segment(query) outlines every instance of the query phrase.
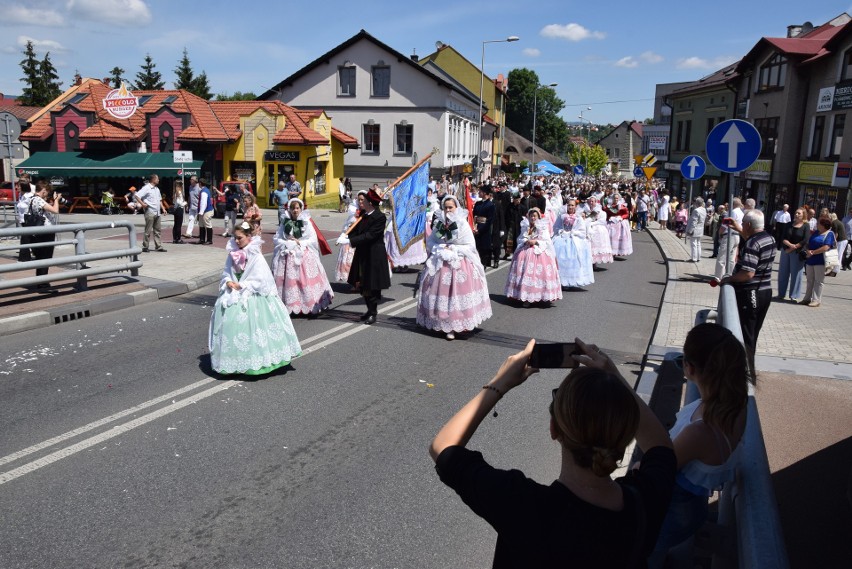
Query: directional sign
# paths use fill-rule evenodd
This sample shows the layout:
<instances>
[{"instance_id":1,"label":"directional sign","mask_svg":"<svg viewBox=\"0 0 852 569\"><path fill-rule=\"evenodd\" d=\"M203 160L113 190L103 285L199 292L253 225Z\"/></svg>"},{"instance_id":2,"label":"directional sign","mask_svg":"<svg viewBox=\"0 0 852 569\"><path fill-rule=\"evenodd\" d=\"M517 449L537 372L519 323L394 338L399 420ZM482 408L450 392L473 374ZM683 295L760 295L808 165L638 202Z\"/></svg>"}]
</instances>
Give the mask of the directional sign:
<instances>
[{"instance_id":1,"label":"directional sign","mask_svg":"<svg viewBox=\"0 0 852 569\"><path fill-rule=\"evenodd\" d=\"M650 180L653 176L657 169L657 167L644 167L641 169L646 178L646 179Z\"/></svg>"},{"instance_id":2,"label":"directional sign","mask_svg":"<svg viewBox=\"0 0 852 569\"><path fill-rule=\"evenodd\" d=\"M639 178L643 177L645 175L642 168L640 166L636 166L633 171L634 177Z\"/></svg>"},{"instance_id":3,"label":"directional sign","mask_svg":"<svg viewBox=\"0 0 852 569\"><path fill-rule=\"evenodd\" d=\"M573 173L576 175L580 176L584 175L585 170L583 166L581 165L575 165L573 168Z\"/></svg>"},{"instance_id":4,"label":"directional sign","mask_svg":"<svg viewBox=\"0 0 852 569\"><path fill-rule=\"evenodd\" d=\"M709 161L721 171L731 173L744 171L755 162L760 154L762 144L760 134L753 125L745 121L737 119L731 119L718 124L708 135L706 141L706 150Z\"/></svg>"},{"instance_id":5,"label":"directional sign","mask_svg":"<svg viewBox=\"0 0 852 569\"><path fill-rule=\"evenodd\" d=\"M701 178L706 171L706 162L700 156L694 155L689 155L681 162L680 169L681 173L685 179L694 180Z\"/></svg>"}]
</instances>

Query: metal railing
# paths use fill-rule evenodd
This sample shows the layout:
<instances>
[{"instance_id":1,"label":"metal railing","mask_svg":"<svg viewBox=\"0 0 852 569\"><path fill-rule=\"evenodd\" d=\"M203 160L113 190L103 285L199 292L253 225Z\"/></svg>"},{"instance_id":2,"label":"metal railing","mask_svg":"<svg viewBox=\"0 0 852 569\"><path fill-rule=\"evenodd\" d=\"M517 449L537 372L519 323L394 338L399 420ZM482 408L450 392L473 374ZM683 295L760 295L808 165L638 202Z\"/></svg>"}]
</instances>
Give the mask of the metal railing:
<instances>
[{"instance_id":1,"label":"metal railing","mask_svg":"<svg viewBox=\"0 0 852 569\"><path fill-rule=\"evenodd\" d=\"M745 452L741 455L740 466L736 469L735 480L724 486L719 499L718 525L734 528L737 536L737 551L738 567L742 569L762 568L787 569L789 565L780 519L757 407L754 395L754 385L748 384L747 421L742 440ZM738 340L743 341L734 289L729 285L722 285L716 313L703 311L696 316L697 321L715 318L717 323L729 329ZM698 392L693 383L687 381L686 405L698 398ZM713 567L730 565L723 554L714 556Z\"/></svg>"},{"instance_id":2,"label":"metal railing","mask_svg":"<svg viewBox=\"0 0 852 569\"><path fill-rule=\"evenodd\" d=\"M68 245L75 245L75 255L22 262L0 264L0 278L5 274L31 269L73 265L73 269L36 276L21 277L9 280L0 280L0 290L5 289L30 286L62 280L76 279L76 288L81 291L87 289L87 277L94 275L128 271L133 276L138 276L138 270L143 264L137 256L143 252L136 242L136 228L130 221L100 222L33 227L21 227L0 229L0 239L49 234L72 233L72 238L44 242L6 245L0 246L0 252ZM90 231L123 228L127 230L128 244L126 248L92 253L86 253L86 231ZM127 261L93 267L87 266L87 262L127 258Z\"/></svg>"}]
</instances>

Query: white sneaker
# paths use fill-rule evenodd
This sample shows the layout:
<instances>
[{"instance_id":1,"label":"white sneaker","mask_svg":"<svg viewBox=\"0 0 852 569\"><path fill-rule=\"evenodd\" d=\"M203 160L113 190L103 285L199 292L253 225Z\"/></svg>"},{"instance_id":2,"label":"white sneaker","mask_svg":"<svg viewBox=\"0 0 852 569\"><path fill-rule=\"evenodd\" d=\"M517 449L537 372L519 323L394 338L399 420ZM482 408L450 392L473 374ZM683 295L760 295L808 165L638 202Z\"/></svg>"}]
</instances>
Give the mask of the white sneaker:
<instances>
[{"instance_id":1,"label":"white sneaker","mask_svg":"<svg viewBox=\"0 0 852 569\"><path fill-rule=\"evenodd\" d=\"M449 341L451 341L455 339L455 334L452 332L450 332L446 334L446 339Z\"/></svg>"}]
</instances>

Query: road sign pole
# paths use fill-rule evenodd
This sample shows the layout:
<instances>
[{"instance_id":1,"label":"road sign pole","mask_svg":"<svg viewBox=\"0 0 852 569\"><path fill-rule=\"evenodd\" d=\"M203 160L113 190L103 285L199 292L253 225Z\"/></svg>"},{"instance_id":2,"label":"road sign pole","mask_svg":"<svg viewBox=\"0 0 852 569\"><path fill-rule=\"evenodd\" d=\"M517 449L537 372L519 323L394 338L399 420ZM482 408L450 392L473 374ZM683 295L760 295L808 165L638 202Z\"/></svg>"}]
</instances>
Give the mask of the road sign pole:
<instances>
[{"instance_id":1,"label":"road sign pole","mask_svg":"<svg viewBox=\"0 0 852 569\"><path fill-rule=\"evenodd\" d=\"M688 213L691 215L693 207L693 182L694 181L690 180L689 188L688 207Z\"/></svg>"}]
</instances>

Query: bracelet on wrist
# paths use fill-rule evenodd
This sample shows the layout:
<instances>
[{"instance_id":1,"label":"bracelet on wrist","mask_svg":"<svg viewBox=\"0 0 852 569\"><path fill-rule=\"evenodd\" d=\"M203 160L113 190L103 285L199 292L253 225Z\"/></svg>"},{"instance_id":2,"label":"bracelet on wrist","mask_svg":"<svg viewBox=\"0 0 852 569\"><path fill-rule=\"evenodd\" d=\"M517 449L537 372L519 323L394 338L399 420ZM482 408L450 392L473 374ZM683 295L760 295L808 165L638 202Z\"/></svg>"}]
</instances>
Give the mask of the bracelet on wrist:
<instances>
[{"instance_id":1,"label":"bracelet on wrist","mask_svg":"<svg viewBox=\"0 0 852 569\"><path fill-rule=\"evenodd\" d=\"M492 385L485 385L481 388L484 389L492 390L497 393L500 398L502 398L504 393L497 388Z\"/></svg>"}]
</instances>

